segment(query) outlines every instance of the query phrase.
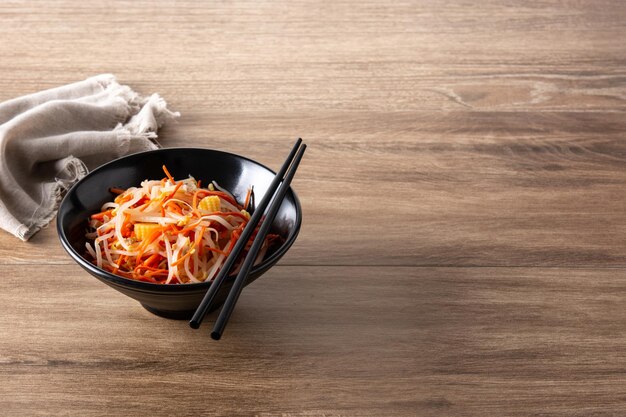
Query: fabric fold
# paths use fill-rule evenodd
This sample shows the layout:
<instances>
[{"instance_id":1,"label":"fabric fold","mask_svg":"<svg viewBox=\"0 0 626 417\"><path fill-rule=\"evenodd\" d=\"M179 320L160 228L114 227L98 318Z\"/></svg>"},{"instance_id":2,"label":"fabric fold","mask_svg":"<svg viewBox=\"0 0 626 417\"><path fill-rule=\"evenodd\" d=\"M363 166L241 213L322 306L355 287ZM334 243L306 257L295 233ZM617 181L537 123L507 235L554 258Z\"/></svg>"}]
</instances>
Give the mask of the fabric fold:
<instances>
[{"instance_id":1,"label":"fabric fold","mask_svg":"<svg viewBox=\"0 0 626 417\"><path fill-rule=\"evenodd\" d=\"M128 86L119 84L112 74L102 74L79 82L12 99L0 104L0 228L26 241L53 219L64 192L92 169L104 163L127 154L158 148L157 133L159 128L181 115L169 110L165 101L157 94L145 97L134 91Z\"/></svg>"}]
</instances>

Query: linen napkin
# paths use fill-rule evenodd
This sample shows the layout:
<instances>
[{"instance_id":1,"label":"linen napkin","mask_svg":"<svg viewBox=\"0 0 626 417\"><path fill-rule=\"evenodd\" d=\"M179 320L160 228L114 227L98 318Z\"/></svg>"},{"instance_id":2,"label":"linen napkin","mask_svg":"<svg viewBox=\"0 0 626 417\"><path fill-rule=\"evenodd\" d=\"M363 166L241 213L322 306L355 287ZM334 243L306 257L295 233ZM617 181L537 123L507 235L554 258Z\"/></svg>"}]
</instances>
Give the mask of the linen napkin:
<instances>
[{"instance_id":1,"label":"linen napkin","mask_svg":"<svg viewBox=\"0 0 626 417\"><path fill-rule=\"evenodd\" d=\"M165 102L157 93L145 98L127 86L119 84L112 74L102 74L79 82L13 99L0 104L0 227L25 241L50 222L55 215L64 191L94 168L108 161L127 154L158 148L156 132L164 123L178 117L179 113L170 111Z\"/></svg>"}]
</instances>

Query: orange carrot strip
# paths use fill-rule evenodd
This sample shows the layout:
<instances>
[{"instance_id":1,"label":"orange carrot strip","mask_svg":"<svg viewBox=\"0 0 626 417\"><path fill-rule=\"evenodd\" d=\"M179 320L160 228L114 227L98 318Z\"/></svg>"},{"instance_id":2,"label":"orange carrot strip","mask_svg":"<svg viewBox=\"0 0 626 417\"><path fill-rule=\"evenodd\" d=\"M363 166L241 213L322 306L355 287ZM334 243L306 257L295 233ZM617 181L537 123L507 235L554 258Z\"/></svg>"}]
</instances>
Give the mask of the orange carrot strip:
<instances>
[{"instance_id":1,"label":"orange carrot strip","mask_svg":"<svg viewBox=\"0 0 626 417\"><path fill-rule=\"evenodd\" d=\"M143 266L150 266L161 256L157 253L153 254L149 257L143 262Z\"/></svg>"},{"instance_id":2,"label":"orange carrot strip","mask_svg":"<svg viewBox=\"0 0 626 417\"><path fill-rule=\"evenodd\" d=\"M109 209L102 212L91 215L91 219L100 220L102 221L103 220L105 215L111 217L113 209Z\"/></svg>"},{"instance_id":3,"label":"orange carrot strip","mask_svg":"<svg viewBox=\"0 0 626 417\"><path fill-rule=\"evenodd\" d=\"M128 237L130 236L132 231L133 225L130 221L130 214L125 212L124 217L125 215L121 228L121 232L123 237Z\"/></svg>"},{"instance_id":4,"label":"orange carrot strip","mask_svg":"<svg viewBox=\"0 0 626 417\"><path fill-rule=\"evenodd\" d=\"M141 212L145 210L151 203L153 201L149 200L142 205L138 207L138 210Z\"/></svg>"},{"instance_id":5,"label":"orange carrot strip","mask_svg":"<svg viewBox=\"0 0 626 417\"><path fill-rule=\"evenodd\" d=\"M130 273L125 271L121 271L119 270L115 272L114 273L114 268L111 267L107 265L103 265L103 268L109 272L113 273L119 276L126 277L124 278L129 278L133 279L133 275Z\"/></svg>"},{"instance_id":6,"label":"orange carrot strip","mask_svg":"<svg viewBox=\"0 0 626 417\"><path fill-rule=\"evenodd\" d=\"M204 249L203 245L200 245L201 242L207 227L208 226L201 226L201 228L200 233L196 233L194 241L195 240L194 244L198 247L198 255L201 256L203 255Z\"/></svg>"},{"instance_id":7,"label":"orange carrot strip","mask_svg":"<svg viewBox=\"0 0 626 417\"><path fill-rule=\"evenodd\" d=\"M126 190L120 188L114 187L110 187L109 190L109 192L113 193L118 195L124 193Z\"/></svg>"},{"instance_id":8,"label":"orange carrot strip","mask_svg":"<svg viewBox=\"0 0 626 417\"><path fill-rule=\"evenodd\" d=\"M225 255L226 255L227 257L228 253L221 250L217 249L207 246L202 247L202 246L200 247L204 249L202 250L206 250L209 251L214 252Z\"/></svg>"},{"instance_id":9,"label":"orange carrot strip","mask_svg":"<svg viewBox=\"0 0 626 417\"><path fill-rule=\"evenodd\" d=\"M178 214L182 215L183 213L181 208L174 202L168 201L166 204L167 207Z\"/></svg>"},{"instance_id":10,"label":"orange carrot strip","mask_svg":"<svg viewBox=\"0 0 626 417\"><path fill-rule=\"evenodd\" d=\"M243 207L245 210L248 206L252 192L252 188L250 187L247 192L243 206Z\"/></svg>"},{"instance_id":11,"label":"orange carrot strip","mask_svg":"<svg viewBox=\"0 0 626 417\"><path fill-rule=\"evenodd\" d=\"M176 266L180 264L187 258L193 254L195 250L195 246L193 243L192 245L188 252L184 255L171 264L173 265L171 266Z\"/></svg>"},{"instance_id":12,"label":"orange carrot strip","mask_svg":"<svg viewBox=\"0 0 626 417\"><path fill-rule=\"evenodd\" d=\"M170 181L175 182L174 178L172 176L168 170L167 169L165 165L163 165L162 168L164 172Z\"/></svg>"},{"instance_id":13,"label":"orange carrot strip","mask_svg":"<svg viewBox=\"0 0 626 417\"><path fill-rule=\"evenodd\" d=\"M133 274L133 279L140 281L150 282L155 283L159 282L158 281L150 276L143 275Z\"/></svg>"},{"instance_id":14,"label":"orange carrot strip","mask_svg":"<svg viewBox=\"0 0 626 417\"><path fill-rule=\"evenodd\" d=\"M178 234L182 233L185 234L189 232L194 230L198 225L201 222L195 222L195 223L184 228L173 232L173 234Z\"/></svg>"},{"instance_id":15,"label":"orange carrot strip","mask_svg":"<svg viewBox=\"0 0 626 417\"><path fill-rule=\"evenodd\" d=\"M161 203L161 207L165 207L165 204L172 198L173 198L176 193L180 188L183 184L182 181L178 183L177 184L175 188L171 193L171 194L166 197Z\"/></svg>"},{"instance_id":16,"label":"orange carrot strip","mask_svg":"<svg viewBox=\"0 0 626 417\"><path fill-rule=\"evenodd\" d=\"M120 255L118 262L114 268L112 272L115 274L116 273L117 273L122 264L126 259L127 258L126 255Z\"/></svg>"},{"instance_id":17,"label":"orange carrot strip","mask_svg":"<svg viewBox=\"0 0 626 417\"><path fill-rule=\"evenodd\" d=\"M131 200L133 196L132 193L127 193L129 194L122 194L117 196L114 200L115 203L122 204Z\"/></svg>"},{"instance_id":18,"label":"orange carrot strip","mask_svg":"<svg viewBox=\"0 0 626 417\"><path fill-rule=\"evenodd\" d=\"M200 193L204 191L205 190L196 190L198 191L194 192L192 200L192 207L194 210L195 211L197 209L198 195Z\"/></svg>"},{"instance_id":19,"label":"orange carrot strip","mask_svg":"<svg viewBox=\"0 0 626 417\"><path fill-rule=\"evenodd\" d=\"M134 271L143 270L154 272L168 272L167 269L158 268L142 265L138 265L140 266L135 267Z\"/></svg>"}]
</instances>

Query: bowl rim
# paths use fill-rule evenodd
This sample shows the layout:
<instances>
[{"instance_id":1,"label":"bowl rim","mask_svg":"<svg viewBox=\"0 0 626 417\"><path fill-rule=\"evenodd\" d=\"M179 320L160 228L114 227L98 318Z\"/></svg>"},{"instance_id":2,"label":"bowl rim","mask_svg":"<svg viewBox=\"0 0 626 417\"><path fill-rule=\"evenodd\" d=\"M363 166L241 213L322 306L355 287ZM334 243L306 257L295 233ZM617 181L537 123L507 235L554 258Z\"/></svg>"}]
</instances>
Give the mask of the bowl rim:
<instances>
[{"instance_id":1,"label":"bowl rim","mask_svg":"<svg viewBox=\"0 0 626 417\"><path fill-rule=\"evenodd\" d=\"M202 289L208 289L212 281L205 281L200 283L178 284L161 284L135 280L116 275L99 268L87 260L72 247L59 218L63 207L82 182L110 166L122 160L141 157L142 155L178 151L190 151L211 152L242 159L257 165L267 170L275 176L276 172L265 165L250 158L234 153L211 148L191 147L171 147L138 152L122 156L99 166L72 185L65 195L58 207L56 218L56 225L57 233L64 249L79 265L97 277L124 287L131 287L139 291L152 293L156 290L167 292L183 293L196 291ZM291 192L295 205L296 219L293 229L277 250L259 264L253 267L250 272L250 276L266 271L283 256L295 241L300 231L302 220L302 208L295 190L290 186L288 193ZM225 282L235 280L236 274L229 274Z\"/></svg>"}]
</instances>

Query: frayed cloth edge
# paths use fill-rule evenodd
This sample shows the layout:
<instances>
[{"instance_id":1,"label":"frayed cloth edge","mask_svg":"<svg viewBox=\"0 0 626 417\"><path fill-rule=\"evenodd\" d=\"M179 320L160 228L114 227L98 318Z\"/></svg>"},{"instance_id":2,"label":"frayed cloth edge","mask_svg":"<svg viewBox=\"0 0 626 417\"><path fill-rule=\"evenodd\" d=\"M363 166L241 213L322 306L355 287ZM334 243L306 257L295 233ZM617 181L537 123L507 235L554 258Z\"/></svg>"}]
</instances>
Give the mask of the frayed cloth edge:
<instances>
[{"instance_id":1,"label":"frayed cloth edge","mask_svg":"<svg viewBox=\"0 0 626 417\"><path fill-rule=\"evenodd\" d=\"M63 168L58 172L50 192L50 196L47 203L48 207L40 206L41 211L36 219L30 225L22 224L15 233L17 237L24 241L28 241L31 237L43 228L47 227L56 215L60 204L66 192L74 184L88 174L88 170L84 163L79 159L72 156L67 157Z\"/></svg>"}]
</instances>

